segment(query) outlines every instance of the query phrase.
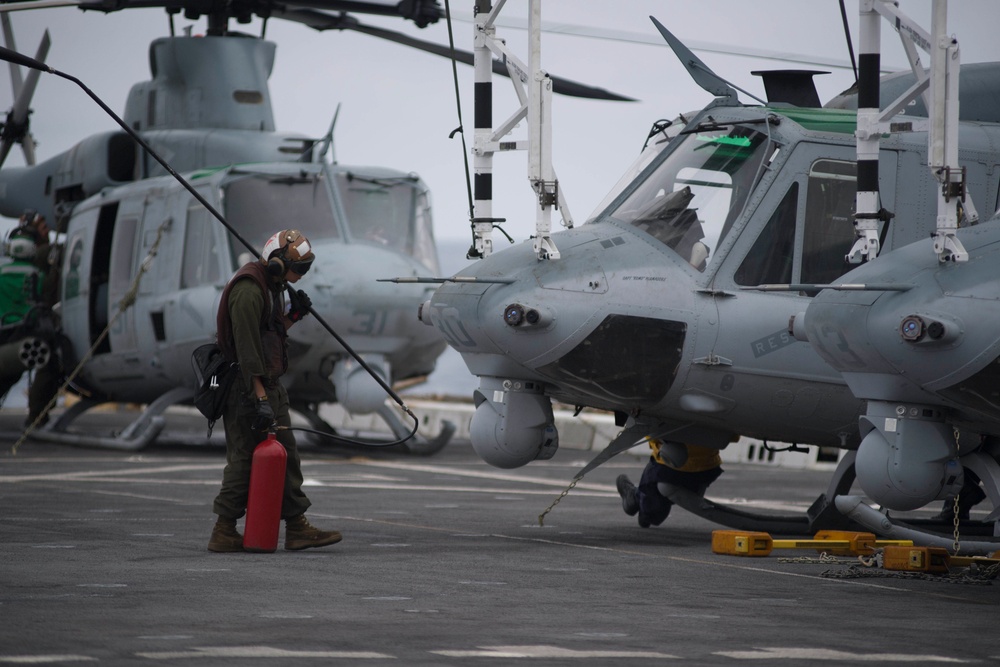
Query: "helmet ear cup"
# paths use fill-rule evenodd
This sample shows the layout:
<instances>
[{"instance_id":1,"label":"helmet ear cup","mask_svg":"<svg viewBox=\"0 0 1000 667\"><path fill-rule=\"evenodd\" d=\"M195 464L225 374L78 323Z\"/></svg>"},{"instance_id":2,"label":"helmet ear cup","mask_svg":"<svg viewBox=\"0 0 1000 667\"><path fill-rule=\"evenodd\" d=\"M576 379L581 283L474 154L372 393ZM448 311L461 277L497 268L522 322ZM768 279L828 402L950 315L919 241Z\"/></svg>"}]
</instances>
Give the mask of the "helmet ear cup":
<instances>
[{"instance_id":1,"label":"helmet ear cup","mask_svg":"<svg viewBox=\"0 0 1000 667\"><path fill-rule=\"evenodd\" d=\"M25 260L34 258L36 251L36 244L31 234L24 228L18 228L11 231L2 247L2 252L12 258Z\"/></svg>"},{"instance_id":2,"label":"helmet ear cup","mask_svg":"<svg viewBox=\"0 0 1000 667\"><path fill-rule=\"evenodd\" d=\"M274 277L282 277L285 273L285 266L283 261L278 257L269 258L267 265L267 272Z\"/></svg>"}]
</instances>

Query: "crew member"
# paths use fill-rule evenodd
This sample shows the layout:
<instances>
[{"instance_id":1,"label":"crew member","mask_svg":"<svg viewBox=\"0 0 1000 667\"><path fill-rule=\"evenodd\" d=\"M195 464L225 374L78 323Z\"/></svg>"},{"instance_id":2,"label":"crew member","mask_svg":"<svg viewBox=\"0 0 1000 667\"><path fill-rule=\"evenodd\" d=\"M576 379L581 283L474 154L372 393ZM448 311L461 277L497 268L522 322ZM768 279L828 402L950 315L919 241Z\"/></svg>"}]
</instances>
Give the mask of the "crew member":
<instances>
[{"instance_id":1,"label":"crew member","mask_svg":"<svg viewBox=\"0 0 1000 667\"><path fill-rule=\"evenodd\" d=\"M311 301L304 291L289 287L307 273L315 257L305 236L295 230L284 230L272 236L265 245L260 259L249 262L238 270L223 291L217 318L217 339L222 352L228 360L239 364L238 376L226 401L223 417L227 448L227 464L224 470L221 490L214 501L213 510L218 517L207 548L214 552L243 551L243 539L235 524L246 512L253 451L273 424L290 427L288 394L278 379L287 369L287 329L310 312ZM340 532L319 530L309 523L304 514L311 504L302 490L303 479L300 460L292 430L279 429L276 437L288 452L281 515L286 524L284 548L288 550L297 550L334 544L342 539Z\"/></svg>"},{"instance_id":2,"label":"crew member","mask_svg":"<svg viewBox=\"0 0 1000 667\"><path fill-rule=\"evenodd\" d=\"M958 494L958 520L963 521L969 520L971 509L987 497L986 493L981 487L979 478L970 468L964 468L963 485ZM939 520L951 522L955 520L955 506L954 497L945 500L943 507L938 516Z\"/></svg>"},{"instance_id":3,"label":"crew member","mask_svg":"<svg viewBox=\"0 0 1000 667\"><path fill-rule=\"evenodd\" d=\"M651 454L637 488L624 473L616 478L616 486L622 501L623 510L630 516L637 516L638 525L644 528L660 525L669 515L673 503L659 492L658 483L665 483L683 487L703 497L707 489L722 473L720 452L715 449L649 438L648 443L651 449Z\"/></svg>"},{"instance_id":4,"label":"crew member","mask_svg":"<svg viewBox=\"0 0 1000 667\"><path fill-rule=\"evenodd\" d=\"M34 371L28 393L28 416L25 422L25 428L37 422L42 425L48 421L47 408L58 391L63 376L58 351L58 324L51 308L57 298L57 272L50 268L50 254L49 229L44 218L33 211L26 211L20 218L18 227L11 231L4 245L4 254L11 260L0 267L0 355L4 362L0 366L0 402L28 369Z\"/></svg>"}]
</instances>

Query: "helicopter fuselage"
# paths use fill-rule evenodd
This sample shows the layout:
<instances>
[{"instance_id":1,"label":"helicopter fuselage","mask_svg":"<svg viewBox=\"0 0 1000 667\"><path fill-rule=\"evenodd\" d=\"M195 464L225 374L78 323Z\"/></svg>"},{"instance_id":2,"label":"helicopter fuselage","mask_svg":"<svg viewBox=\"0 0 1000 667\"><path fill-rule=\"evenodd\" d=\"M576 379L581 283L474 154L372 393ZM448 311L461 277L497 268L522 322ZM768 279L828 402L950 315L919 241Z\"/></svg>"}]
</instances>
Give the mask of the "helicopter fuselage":
<instances>
[{"instance_id":1,"label":"helicopter fuselage","mask_svg":"<svg viewBox=\"0 0 1000 667\"><path fill-rule=\"evenodd\" d=\"M553 235L563 258L538 262L529 242L492 254L461 273L484 281L444 283L423 310L423 320L437 327L481 380L472 443L487 462L507 468L552 455L551 401L603 409L648 423L648 432L691 444L720 448L741 435L775 441L853 448L859 444L858 419L864 406L837 372L809 344L792 336L788 322L808 307L816 291L750 291L761 284L829 284L851 269L844 257L854 238L855 154L853 112L812 109L714 107L695 117L598 216L583 226ZM901 191L927 192L933 186L925 164L926 134L917 132L883 141L880 177L882 205L897 215L882 232L890 249L925 238L935 222L921 198L896 196ZM962 152L974 201L996 202L998 184L976 150ZM1000 137L989 123L964 126L963 145L989 145Z\"/></svg>"},{"instance_id":2,"label":"helicopter fuselage","mask_svg":"<svg viewBox=\"0 0 1000 667\"><path fill-rule=\"evenodd\" d=\"M171 177L161 177L107 190L77 205L68 223L62 271L62 324L78 361L97 345L79 377L82 388L112 400L147 403L174 387L193 386L190 356L196 346L214 340L219 297L226 282L241 264L256 258ZM437 270L437 256L421 235L426 235L426 190L413 175L381 169L274 163L203 171L189 176L191 184L245 237L260 245L273 230L296 227L309 237L317 257L310 274L298 285L311 295L314 310L390 381L428 374L445 346L437 334L416 322L412 311L426 296L424 286L379 284L375 279L389 275L426 275ZM311 317L290 330L288 386L295 402L314 404L342 399L348 386L336 387L335 369L349 358L344 348ZM355 202L347 191L350 178L363 178L374 181L367 196L392 200L389 204ZM383 225L391 231L393 247L362 234ZM362 219L353 230L344 220L365 205L373 216ZM118 314L120 302L128 296L135 302Z\"/></svg>"}]
</instances>

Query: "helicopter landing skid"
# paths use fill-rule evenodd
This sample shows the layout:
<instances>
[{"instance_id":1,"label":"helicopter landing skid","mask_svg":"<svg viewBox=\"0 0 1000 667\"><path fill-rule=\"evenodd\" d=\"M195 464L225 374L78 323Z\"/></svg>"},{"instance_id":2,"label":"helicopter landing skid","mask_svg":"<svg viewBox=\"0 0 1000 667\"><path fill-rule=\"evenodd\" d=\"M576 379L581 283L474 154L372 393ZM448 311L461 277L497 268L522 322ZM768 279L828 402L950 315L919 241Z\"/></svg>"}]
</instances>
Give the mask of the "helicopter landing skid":
<instances>
[{"instance_id":1,"label":"helicopter landing skid","mask_svg":"<svg viewBox=\"0 0 1000 667\"><path fill-rule=\"evenodd\" d=\"M864 518L863 528L883 537L882 532L874 531L872 526L877 519L863 510L848 511L843 508L854 510L856 504L852 501L841 501L842 498L854 498L849 494L856 477L855 466L856 451L848 451L841 460L834 473L826 493L819 496L808 511L811 529L856 530L860 522L859 517ZM992 456L982 452L974 452L962 457L962 464L977 474L982 481L984 490L995 509L984 521L963 519L960 524L960 534L980 536L1000 536L1000 508L1000 484L1000 466ZM872 509L875 514L885 519L887 531L893 526L901 526L932 538L944 537L952 544L954 525L952 519L934 518L908 518L901 520L897 517L892 518Z\"/></svg>"},{"instance_id":2,"label":"helicopter landing skid","mask_svg":"<svg viewBox=\"0 0 1000 667\"><path fill-rule=\"evenodd\" d=\"M410 454L425 456L429 456L438 452L450 441L456 430L456 425L449 421L443 421L441 431L438 436L430 440L416 434L404 444L399 445L400 450ZM402 421L394 410L389 405L384 405L376 411L398 440L410 434L411 428ZM337 430L319 415L317 411L312 406L302 405L293 405L293 409L300 413L314 429L338 436ZM359 441L359 446L365 444ZM382 446L376 443L375 446Z\"/></svg>"},{"instance_id":3,"label":"helicopter landing skid","mask_svg":"<svg viewBox=\"0 0 1000 667\"><path fill-rule=\"evenodd\" d=\"M851 451L844 456L833 475L827 493L820 495L804 516L769 515L744 511L711 501L686 488L671 484L659 483L658 488L669 500L697 516L733 529L766 532L779 535L812 535L821 530L842 530L871 532L886 539L909 539L919 545L952 547L954 543L953 522L940 519L908 519L904 522L865 505L860 497L847 495L855 478L854 466L855 452ZM983 521L964 520L960 523L961 549L970 552L992 551L1000 548L1000 539L969 541L968 536L996 536L1000 527L1000 510L995 510ZM974 470L984 481L986 493L992 500L998 493L996 480L1000 480L1000 470L992 458L984 454L973 454L963 458L963 464Z\"/></svg>"},{"instance_id":4,"label":"helicopter landing skid","mask_svg":"<svg viewBox=\"0 0 1000 667\"><path fill-rule=\"evenodd\" d=\"M737 509L712 501L686 488L674 484L658 483L658 490L672 502L689 512L707 520L730 528L781 535L804 535L809 533L810 523L807 516L789 516L760 514Z\"/></svg>"},{"instance_id":5,"label":"helicopter landing skid","mask_svg":"<svg viewBox=\"0 0 1000 667\"><path fill-rule=\"evenodd\" d=\"M430 440L414 432L413 437L401 446L408 453L421 456L429 456L438 452L450 441L456 430L455 424L444 419L441 424L441 432L434 438ZM403 438L410 434L411 428L401 420L398 414L387 402L377 410L377 414L384 420L397 438Z\"/></svg>"},{"instance_id":6,"label":"helicopter landing skid","mask_svg":"<svg viewBox=\"0 0 1000 667\"><path fill-rule=\"evenodd\" d=\"M887 515L867 505L860 496L838 496L835 500L836 507L843 513L879 537L890 539L911 540L915 545L951 548L958 542L961 552L966 555L988 555L1000 548L1000 539L995 541L985 540L970 540L966 538L957 541L956 536L933 533L893 520Z\"/></svg>"},{"instance_id":7,"label":"helicopter landing skid","mask_svg":"<svg viewBox=\"0 0 1000 667\"><path fill-rule=\"evenodd\" d=\"M129 425L117 434L103 435L68 430L71 424L90 409L108 402L99 400L84 398L69 408L50 425L32 432L31 437L42 441L84 447L89 447L129 451L134 451L144 448L156 439L165 426L165 420L162 414L166 409L175 404L190 400L194 396L191 389L178 387L167 392L148 405Z\"/></svg>"}]
</instances>

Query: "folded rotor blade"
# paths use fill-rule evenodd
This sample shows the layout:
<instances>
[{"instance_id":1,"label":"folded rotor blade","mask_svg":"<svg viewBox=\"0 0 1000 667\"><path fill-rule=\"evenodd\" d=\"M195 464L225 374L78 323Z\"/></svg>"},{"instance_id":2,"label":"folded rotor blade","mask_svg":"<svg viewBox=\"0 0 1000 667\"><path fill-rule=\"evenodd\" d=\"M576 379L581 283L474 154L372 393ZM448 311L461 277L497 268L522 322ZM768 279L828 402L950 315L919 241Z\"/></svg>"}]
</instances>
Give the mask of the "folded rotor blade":
<instances>
[{"instance_id":1,"label":"folded rotor blade","mask_svg":"<svg viewBox=\"0 0 1000 667\"><path fill-rule=\"evenodd\" d=\"M11 62L12 82L18 90L13 107L7 116L0 139L0 167L4 163L14 143L20 143L25 157L26 164L32 167L35 163L35 143L29 132L29 122L30 104L39 80L40 70L31 69L22 84L20 77L20 66ZM51 42L48 30L46 30L36 52L35 60L42 63L47 56ZM5 41L9 44L13 43L13 34L7 34L9 22L4 14L3 18ZM17 79L12 75L17 70Z\"/></svg>"},{"instance_id":2,"label":"folded rotor blade","mask_svg":"<svg viewBox=\"0 0 1000 667\"><path fill-rule=\"evenodd\" d=\"M465 64L474 65L474 57L472 53L459 50L413 38L398 32L365 25L359 23L348 28L360 32L385 39L441 56L454 59ZM550 75L553 85L553 92L564 95L583 98L616 101L636 101L631 98L599 88L585 85L573 81ZM501 62L494 60L492 64L492 71L497 74L510 77L507 69Z\"/></svg>"},{"instance_id":3,"label":"folded rotor blade","mask_svg":"<svg viewBox=\"0 0 1000 667\"><path fill-rule=\"evenodd\" d=\"M2 22L2 27L5 47L13 51L17 51L9 16L6 12L0 15L0 22ZM9 65L11 78L13 97L16 100L19 96L23 83L20 68L17 64L10 62Z\"/></svg>"},{"instance_id":4,"label":"folded rotor blade","mask_svg":"<svg viewBox=\"0 0 1000 667\"><path fill-rule=\"evenodd\" d=\"M475 56L471 53L446 46L414 38L399 32L362 24L352 17L341 15L334 15L308 9L292 9L282 10L276 8L270 16L299 22L320 31L329 30L352 30L391 41L420 50L447 58L452 58L464 64L473 65ZM635 99L595 87L589 86L558 77L549 75L553 85L553 92L574 97L614 101L635 101ZM494 60L492 64L492 72L509 77L507 69L501 62Z\"/></svg>"},{"instance_id":5,"label":"folded rotor blade","mask_svg":"<svg viewBox=\"0 0 1000 667\"><path fill-rule=\"evenodd\" d=\"M35 165L35 142L28 129L28 115L30 111L29 106L38 83L41 72L36 69L32 69L28 73L20 96L15 104L14 111L15 118L19 120L23 119L24 133L20 140L27 165L31 166ZM46 30L35 56L39 62L44 62L47 56L51 42L48 30Z\"/></svg>"}]
</instances>

